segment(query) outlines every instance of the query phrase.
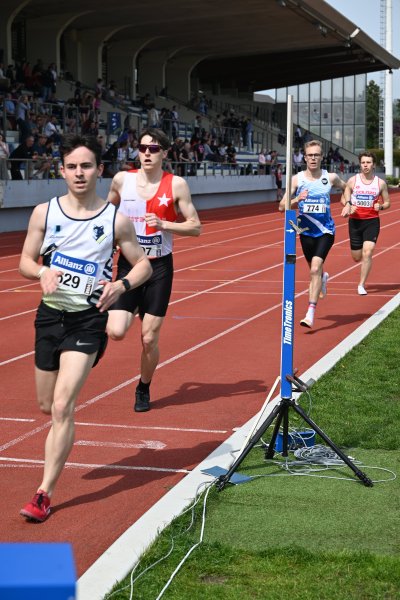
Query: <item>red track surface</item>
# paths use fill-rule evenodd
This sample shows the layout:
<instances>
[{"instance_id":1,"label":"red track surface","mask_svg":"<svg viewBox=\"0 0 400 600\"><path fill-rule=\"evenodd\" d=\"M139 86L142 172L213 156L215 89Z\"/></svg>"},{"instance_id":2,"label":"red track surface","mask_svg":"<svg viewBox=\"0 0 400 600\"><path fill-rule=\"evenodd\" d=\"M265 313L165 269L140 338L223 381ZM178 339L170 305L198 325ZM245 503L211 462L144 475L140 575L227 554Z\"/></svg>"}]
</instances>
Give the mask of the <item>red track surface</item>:
<instances>
[{"instance_id":1,"label":"red track surface","mask_svg":"<svg viewBox=\"0 0 400 600\"><path fill-rule=\"evenodd\" d=\"M19 516L19 510L31 497L41 479L44 442L51 421L36 408L33 373L33 319L40 296L39 284L22 279L17 270L23 234L12 233L0 235L0 298L1 368L0 461L3 500L0 539L9 542L48 541L72 542L79 577L124 531L185 475L179 469L192 469L237 428L259 410L280 369L280 348L283 239L283 217L272 204L212 210L200 213L204 227L200 239L180 238L175 239L175 279L171 304L161 337L161 361L152 386L153 409L149 413L135 414L132 407L140 356L139 326L135 324L124 342L110 342L105 356L88 378L77 408L76 442L53 498L53 513L45 524L30 524ZM392 194L392 209L381 214L381 232L368 285L369 296L360 297L355 293L360 269L351 261L346 221L340 217L340 204L332 206L337 228L336 241L325 266L330 275L328 296L318 304L315 330L305 330L297 324L307 308L308 269L299 249L296 270L296 320L294 366L302 373L328 352L399 291L399 255L400 193Z\"/></svg>"}]
</instances>

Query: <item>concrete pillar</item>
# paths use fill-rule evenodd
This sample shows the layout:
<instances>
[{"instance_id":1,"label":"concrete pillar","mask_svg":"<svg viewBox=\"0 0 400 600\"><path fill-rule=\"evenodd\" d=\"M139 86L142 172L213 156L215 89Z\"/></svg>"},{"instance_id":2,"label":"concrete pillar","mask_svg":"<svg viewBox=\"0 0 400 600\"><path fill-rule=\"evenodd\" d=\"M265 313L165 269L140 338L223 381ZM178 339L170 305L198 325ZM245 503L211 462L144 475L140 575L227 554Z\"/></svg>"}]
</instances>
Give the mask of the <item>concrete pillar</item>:
<instances>
[{"instance_id":1,"label":"concrete pillar","mask_svg":"<svg viewBox=\"0 0 400 600\"><path fill-rule=\"evenodd\" d=\"M26 25L26 33L27 57L33 65L39 58L43 60L44 67L53 62L56 64L57 70L59 73L61 68L60 59L60 40L62 33L69 25L73 21L83 14L86 14L92 11L85 11L81 13L66 13L58 15L49 15L34 19L27 20Z\"/></svg>"},{"instance_id":2,"label":"concrete pillar","mask_svg":"<svg viewBox=\"0 0 400 600\"><path fill-rule=\"evenodd\" d=\"M191 74L196 65L208 57L188 54L184 56L176 56L169 60L166 67L166 83L169 95L180 99L182 102L189 101L191 97L191 84L190 80Z\"/></svg>"},{"instance_id":3,"label":"concrete pillar","mask_svg":"<svg viewBox=\"0 0 400 600\"><path fill-rule=\"evenodd\" d=\"M132 99L136 99L137 94L136 85L136 73L139 67L137 62L139 54L144 48L152 42L155 38L133 38L135 39L117 41L109 40L108 59L108 68L116 84L118 89L123 89L124 79L127 76L131 82L131 89L129 93Z\"/></svg>"},{"instance_id":4,"label":"concrete pillar","mask_svg":"<svg viewBox=\"0 0 400 600\"><path fill-rule=\"evenodd\" d=\"M4 55L3 60L5 67L13 62L12 49L12 38L11 34L12 24L16 16L31 0L24 0L21 2L15 2L15 0L2 0L1 7L0 32L0 47L2 48Z\"/></svg>"},{"instance_id":5,"label":"concrete pillar","mask_svg":"<svg viewBox=\"0 0 400 600\"><path fill-rule=\"evenodd\" d=\"M166 51L153 51L150 49L144 49L139 56L139 67L138 65L139 76L138 81L140 94L150 93L150 95L157 95L165 86L165 72L168 56Z\"/></svg>"}]
</instances>

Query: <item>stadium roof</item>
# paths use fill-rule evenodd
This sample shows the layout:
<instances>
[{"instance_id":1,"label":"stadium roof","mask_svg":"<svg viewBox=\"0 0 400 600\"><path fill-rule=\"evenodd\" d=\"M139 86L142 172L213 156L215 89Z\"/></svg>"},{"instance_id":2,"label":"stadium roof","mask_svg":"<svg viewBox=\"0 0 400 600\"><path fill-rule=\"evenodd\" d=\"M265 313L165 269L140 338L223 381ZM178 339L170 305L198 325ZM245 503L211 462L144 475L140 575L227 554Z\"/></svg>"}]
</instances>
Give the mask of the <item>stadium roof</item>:
<instances>
[{"instance_id":1,"label":"stadium roof","mask_svg":"<svg viewBox=\"0 0 400 600\"><path fill-rule=\"evenodd\" d=\"M152 0L148 3L125 0L114 2L99 0L70 0L66 3L49 0L28 0L18 13L16 19L35 19L45 16L61 16L68 13L68 27L82 32L103 29L109 32L107 41L144 39L143 52L163 52L172 60L187 55L190 59L200 83L218 83L224 87L236 88L242 91L253 91L376 71L400 68L400 62L351 22L322 0L230 0L226 2L215 0Z\"/></svg>"}]
</instances>

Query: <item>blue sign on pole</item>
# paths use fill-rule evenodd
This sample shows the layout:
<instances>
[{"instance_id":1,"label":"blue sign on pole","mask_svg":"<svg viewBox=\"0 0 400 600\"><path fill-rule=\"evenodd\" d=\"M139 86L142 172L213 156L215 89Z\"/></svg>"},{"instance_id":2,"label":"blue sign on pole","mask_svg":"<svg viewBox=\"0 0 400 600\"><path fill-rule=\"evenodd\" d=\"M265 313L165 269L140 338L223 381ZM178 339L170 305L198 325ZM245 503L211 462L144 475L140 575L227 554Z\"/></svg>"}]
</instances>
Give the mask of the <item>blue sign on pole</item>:
<instances>
[{"instance_id":1,"label":"blue sign on pole","mask_svg":"<svg viewBox=\"0 0 400 600\"><path fill-rule=\"evenodd\" d=\"M282 317L281 359L281 398L292 398L292 384L286 379L286 375L293 375L294 322L295 294L295 274L296 252L296 232L292 224L296 224L296 211L292 210L285 210L284 249L284 263L283 286Z\"/></svg>"},{"instance_id":2,"label":"blue sign on pole","mask_svg":"<svg viewBox=\"0 0 400 600\"><path fill-rule=\"evenodd\" d=\"M117 112L108 112L107 115L107 126L108 132L109 134L118 133L121 129L121 113Z\"/></svg>"}]
</instances>

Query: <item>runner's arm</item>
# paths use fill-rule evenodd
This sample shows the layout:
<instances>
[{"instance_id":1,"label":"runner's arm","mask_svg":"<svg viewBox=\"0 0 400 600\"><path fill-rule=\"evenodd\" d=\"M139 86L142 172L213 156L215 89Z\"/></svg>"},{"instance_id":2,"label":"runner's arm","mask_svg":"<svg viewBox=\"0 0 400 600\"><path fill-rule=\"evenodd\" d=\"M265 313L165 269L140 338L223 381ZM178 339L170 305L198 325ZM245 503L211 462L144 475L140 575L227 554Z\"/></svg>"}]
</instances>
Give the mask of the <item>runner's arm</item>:
<instances>
[{"instance_id":1,"label":"runner's arm","mask_svg":"<svg viewBox=\"0 0 400 600\"><path fill-rule=\"evenodd\" d=\"M122 187L124 175L124 171L120 171L113 177L107 199L108 202L110 202L116 206L119 206L121 199L120 195Z\"/></svg>"},{"instance_id":2,"label":"runner's arm","mask_svg":"<svg viewBox=\"0 0 400 600\"><path fill-rule=\"evenodd\" d=\"M387 184L384 180L380 180L380 194L382 198L383 202L381 203L377 203L378 207L375 206L376 210L384 210L390 208L391 203L389 194Z\"/></svg>"},{"instance_id":3,"label":"runner's arm","mask_svg":"<svg viewBox=\"0 0 400 600\"><path fill-rule=\"evenodd\" d=\"M51 269L43 266L38 263L41 247L44 239L46 218L48 207L48 203L44 203L36 206L32 213L29 223L27 233L21 255L19 266L19 271L26 279L39 279L44 294L49 294L54 292L58 287L60 271Z\"/></svg>"},{"instance_id":4,"label":"runner's arm","mask_svg":"<svg viewBox=\"0 0 400 600\"><path fill-rule=\"evenodd\" d=\"M294 175L291 180L291 189L290 196L291 196L295 193L298 186L298 180L297 175ZM284 195L279 204L279 211L283 212L285 209L287 194L287 190L286 190ZM292 206L296 203L297 203L299 198L292 198L291 201L290 206Z\"/></svg>"},{"instance_id":5,"label":"runner's arm","mask_svg":"<svg viewBox=\"0 0 400 600\"><path fill-rule=\"evenodd\" d=\"M149 261L145 255L137 240L135 230L133 226L127 217L117 211L115 225L115 240L125 257L133 267L124 278L129 281L131 288L138 287L148 279L152 273L152 268ZM113 282L102 280L98 283L104 285L104 290L96 306L102 312L106 311L118 298L126 290L120 279Z\"/></svg>"}]
</instances>

